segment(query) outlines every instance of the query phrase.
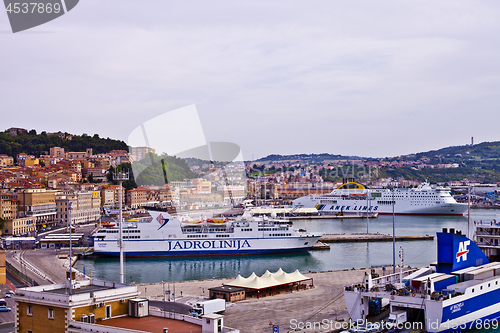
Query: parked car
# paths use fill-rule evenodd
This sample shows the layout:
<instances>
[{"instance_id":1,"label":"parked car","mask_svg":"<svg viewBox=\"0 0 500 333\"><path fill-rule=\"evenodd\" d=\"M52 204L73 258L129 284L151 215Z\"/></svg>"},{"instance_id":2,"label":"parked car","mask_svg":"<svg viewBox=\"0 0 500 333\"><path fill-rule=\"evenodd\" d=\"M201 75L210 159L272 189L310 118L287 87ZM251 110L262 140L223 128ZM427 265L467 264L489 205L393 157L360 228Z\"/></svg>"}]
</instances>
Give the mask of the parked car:
<instances>
[{"instance_id":1,"label":"parked car","mask_svg":"<svg viewBox=\"0 0 500 333\"><path fill-rule=\"evenodd\" d=\"M11 290L7 291L7 295L8 294L12 295L15 294L15 292Z\"/></svg>"},{"instance_id":2,"label":"parked car","mask_svg":"<svg viewBox=\"0 0 500 333\"><path fill-rule=\"evenodd\" d=\"M7 298L11 298L11 294L7 293L7 295L6 293L4 297Z\"/></svg>"},{"instance_id":3,"label":"parked car","mask_svg":"<svg viewBox=\"0 0 500 333\"><path fill-rule=\"evenodd\" d=\"M356 331L356 329L354 328L350 328L350 329L339 332L342 333L355 333Z\"/></svg>"},{"instance_id":4,"label":"parked car","mask_svg":"<svg viewBox=\"0 0 500 333\"><path fill-rule=\"evenodd\" d=\"M11 310L12 309L6 306L0 306L0 312L10 312Z\"/></svg>"}]
</instances>

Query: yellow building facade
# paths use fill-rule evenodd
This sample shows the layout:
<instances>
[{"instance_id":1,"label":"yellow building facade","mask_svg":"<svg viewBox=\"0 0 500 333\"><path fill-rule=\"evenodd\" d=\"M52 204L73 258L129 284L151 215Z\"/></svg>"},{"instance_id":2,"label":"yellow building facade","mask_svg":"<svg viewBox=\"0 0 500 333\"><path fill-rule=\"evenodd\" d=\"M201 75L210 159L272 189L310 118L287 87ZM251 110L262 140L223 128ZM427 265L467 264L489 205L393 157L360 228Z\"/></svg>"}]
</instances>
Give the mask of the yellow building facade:
<instances>
[{"instance_id":1,"label":"yellow building facade","mask_svg":"<svg viewBox=\"0 0 500 333\"><path fill-rule=\"evenodd\" d=\"M6 265L5 254L5 250L0 250L0 284L6 284Z\"/></svg>"},{"instance_id":2,"label":"yellow building facade","mask_svg":"<svg viewBox=\"0 0 500 333\"><path fill-rule=\"evenodd\" d=\"M97 322L107 319L128 315L128 299L136 298L139 294L137 287L95 280L86 281L77 281L71 295L68 290L69 284L60 284L23 288L19 288L13 297L16 302L15 310L16 314L16 332L50 333L67 333L70 321L79 321L83 318L90 322Z\"/></svg>"}]
</instances>

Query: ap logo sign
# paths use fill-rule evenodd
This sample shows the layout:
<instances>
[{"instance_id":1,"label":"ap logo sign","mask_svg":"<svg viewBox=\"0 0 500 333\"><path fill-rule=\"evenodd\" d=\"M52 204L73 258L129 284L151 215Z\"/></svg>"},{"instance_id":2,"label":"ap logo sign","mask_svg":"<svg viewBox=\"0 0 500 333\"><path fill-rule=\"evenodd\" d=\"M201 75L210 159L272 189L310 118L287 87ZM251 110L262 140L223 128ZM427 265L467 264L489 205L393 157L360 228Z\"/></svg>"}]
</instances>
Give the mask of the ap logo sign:
<instances>
[{"instance_id":1,"label":"ap logo sign","mask_svg":"<svg viewBox=\"0 0 500 333\"><path fill-rule=\"evenodd\" d=\"M464 241L459 243L459 248L457 253L456 256L457 264L462 259L464 262L467 261L467 257L468 251L469 253L468 247L470 244L470 240L466 241Z\"/></svg>"},{"instance_id":2,"label":"ap logo sign","mask_svg":"<svg viewBox=\"0 0 500 333\"><path fill-rule=\"evenodd\" d=\"M38 26L55 19L63 15L71 10L78 4L79 0L4 0L5 6L13 33L19 32L25 30Z\"/></svg>"}]
</instances>

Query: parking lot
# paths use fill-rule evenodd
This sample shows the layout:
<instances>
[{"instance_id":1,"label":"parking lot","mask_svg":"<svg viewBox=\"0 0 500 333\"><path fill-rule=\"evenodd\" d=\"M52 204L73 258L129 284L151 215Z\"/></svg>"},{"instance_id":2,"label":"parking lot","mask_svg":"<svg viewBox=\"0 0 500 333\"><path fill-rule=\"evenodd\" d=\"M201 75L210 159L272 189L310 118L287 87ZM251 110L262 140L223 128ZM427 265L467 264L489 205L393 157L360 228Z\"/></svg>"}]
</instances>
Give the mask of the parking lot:
<instances>
[{"instance_id":1,"label":"parking lot","mask_svg":"<svg viewBox=\"0 0 500 333\"><path fill-rule=\"evenodd\" d=\"M0 292L1 298L2 298L7 302L6 306L9 308L13 309L14 305L14 302L12 298L10 298L8 292L13 290L6 284L4 285L0 285ZM0 312L0 323L4 323L13 322L15 317L13 311L9 311L11 312Z\"/></svg>"}]
</instances>

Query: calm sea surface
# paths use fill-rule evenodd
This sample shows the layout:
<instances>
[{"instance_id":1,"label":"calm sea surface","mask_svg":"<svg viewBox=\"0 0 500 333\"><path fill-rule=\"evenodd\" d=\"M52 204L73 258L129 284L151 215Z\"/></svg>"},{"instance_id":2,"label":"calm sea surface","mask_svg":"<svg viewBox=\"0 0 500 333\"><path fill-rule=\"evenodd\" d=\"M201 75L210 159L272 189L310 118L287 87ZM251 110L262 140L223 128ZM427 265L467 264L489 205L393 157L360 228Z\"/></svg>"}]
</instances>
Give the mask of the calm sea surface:
<instances>
[{"instance_id":1,"label":"calm sea surface","mask_svg":"<svg viewBox=\"0 0 500 333\"><path fill-rule=\"evenodd\" d=\"M392 242L381 242L379 243L332 243L329 251L313 251L301 254L255 256L238 256L203 258L171 258L125 259L125 271L126 283L147 283L205 279L214 278L234 278L239 274L247 277L254 271L258 276L268 270L273 272L281 268L288 273L298 269L302 272L349 269L392 264ZM453 228L467 232L467 217L417 216L395 216L396 235L433 235L444 228ZM294 220L294 228L304 228L309 231L329 233L358 233L366 232L366 219L333 219L329 220ZM430 263L436 261L436 240L432 241L396 242L396 259L399 264L398 252L401 245L404 251L404 263L415 267L426 266ZM115 258L82 259L77 262L75 267L89 276L108 281L119 281L119 259ZM392 216L383 216L369 220L369 231L392 234ZM472 210L471 221L500 219L500 210Z\"/></svg>"}]
</instances>

